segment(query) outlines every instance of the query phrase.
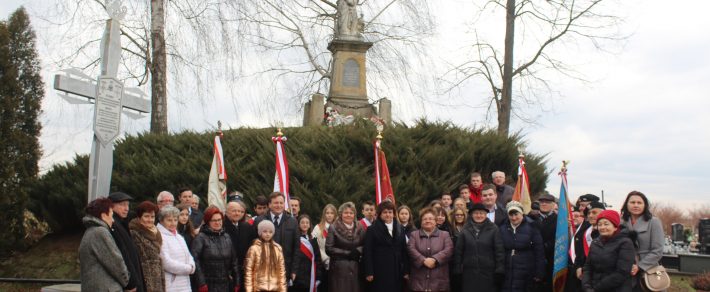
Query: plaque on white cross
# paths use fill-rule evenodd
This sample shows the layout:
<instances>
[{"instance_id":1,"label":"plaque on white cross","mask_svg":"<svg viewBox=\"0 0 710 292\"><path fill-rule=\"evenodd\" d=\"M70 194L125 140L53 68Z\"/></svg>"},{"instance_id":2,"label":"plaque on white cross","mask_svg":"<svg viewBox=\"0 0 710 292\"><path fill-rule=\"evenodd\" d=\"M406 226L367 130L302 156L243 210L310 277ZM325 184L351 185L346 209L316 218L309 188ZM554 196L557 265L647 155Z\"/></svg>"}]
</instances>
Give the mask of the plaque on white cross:
<instances>
[{"instance_id":1,"label":"plaque on white cross","mask_svg":"<svg viewBox=\"0 0 710 292\"><path fill-rule=\"evenodd\" d=\"M112 142L120 133L120 123L122 108L122 104L123 84L115 78L102 76L98 78L98 82L96 98L96 102L94 116L94 131L99 141L105 145Z\"/></svg>"}]
</instances>

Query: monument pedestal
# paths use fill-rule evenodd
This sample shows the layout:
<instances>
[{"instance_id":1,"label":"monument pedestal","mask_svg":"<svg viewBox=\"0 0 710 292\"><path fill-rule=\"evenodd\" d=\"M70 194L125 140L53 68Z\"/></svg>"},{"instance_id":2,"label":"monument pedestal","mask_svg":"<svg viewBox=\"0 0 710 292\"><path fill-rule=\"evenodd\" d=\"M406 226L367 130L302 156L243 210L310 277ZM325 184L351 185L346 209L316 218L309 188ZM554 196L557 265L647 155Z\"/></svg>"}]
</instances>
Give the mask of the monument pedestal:
<instances>
[{"instance_id":1,"label":"monument pedestal","mask_svg":"<svg viewBox=\"0 0 710 292\"><path fill-rule=\"evenodd\" d=\"M336 38L329 44L328 49L333 55L333 61L331 71L331 82L327 100L323 103L323 96L319 94L313 95L312 100L304 106L304 126L323 124L322 123L326 108L330 107L342 116L352 116L356 118L369 118L373 116L377 116L384 119L387 123L391 122L391 102L386 99L381 100L379 110L368 101L366 75L366 52L373 44L357 38L349 37L347 38Z\"/></svg>"},{"instance_id":2,"label":"monument pedestal","mask_svg":"<svg viewBox=\"0 0 710 292\"><path fill-rule=\"evenodd\" d=\"M358 117L369 117L377 114L374 107L370 104L367 96L366 69L366 52L373 44L362 40L344 39L335 38L329 45L327 49L333 53L333 59L331 75L331 84L326 107L330 107L336 110L342 115L352 115Z\"/></svg>"}]
</instances>

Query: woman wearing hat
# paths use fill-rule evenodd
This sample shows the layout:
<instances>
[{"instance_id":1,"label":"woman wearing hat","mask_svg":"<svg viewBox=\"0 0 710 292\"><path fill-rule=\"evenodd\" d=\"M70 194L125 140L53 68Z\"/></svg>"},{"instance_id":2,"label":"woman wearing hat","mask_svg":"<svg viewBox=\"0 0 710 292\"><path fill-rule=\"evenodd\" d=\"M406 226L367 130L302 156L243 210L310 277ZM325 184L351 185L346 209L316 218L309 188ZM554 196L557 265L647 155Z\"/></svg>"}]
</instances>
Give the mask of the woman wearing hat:
<instances>
[{"instance_id":1,"label":"woman wearing hat","mask_svg":"<svg viewBox=\"0 0 710 292\"><path fill-rule=\"evenodd\" d=\"M196 276L200 292L233 291L235 283L238 283L239 272L237 256L232 246L231 240L228 234L223 230L223 214L217 207L210 207L205 210L203 219L204 223L199 233L193 241L191 250L196 266Z\"/></svg>"},{"instance_id":2,"label":"woman wearing hat","mask_svg":"<svg viewBox=\"0 0 710 292\"><path fill-rule=\"evenodd\" d=\"M585 219L579 227L575 229L573 248L575 256L570 270L575 272L571 272L566 283L566 287L565 291L582 291L581 278L582 280L582 270L586 261L593 239L598 238L598 232L596 229L597 218L600 213L605 210L605 205L601 202L597 201L593 201L586 207L582 213L582 218Z\"/></svg>"},{"instance_id":3,"label":"woman wearing hat","mask_svg":"<svg viewBox=\"0 0 710 292\"><path fill-rule=\"evenodd\" d=\"M470 218L458 238L454 254L454 272L464 275L462 282L462 291L498 291L504 277L505 265L504 267L505 253L502 240L498 230L498 227L487 218L489 211L482 203L474 203L470 211Z\"/></svg>"},{"instance_id":4,"label":"woman wearing hat","mask_svg":"<svg viewBox=\"0 0 710 292\"><path fill-rule=\"evenodd\" d=\"M526 291L539 284L545 275L544 269L545 265L543 242L539 230L525 219L522 204L516 201L511 201L505 206L509 217L501 226L499 231L505 250L505 278L502 285L502 291Z\"/></svg>"},{"instance_id":5,"label":"woman wearing hat","mask_svg":"<svg viewBox=\"0 0 710 292\"><path fill-rule=\"evenodd\" d=\"M629 232L627 229L620 227L620 216L616 211L610 210L605 210L598 215L596 224L599 234L599 238L595 239L591 246L588 257L584 265L582 282L584 291L599 291L628 292L632 291L632 282L631 271L634 260L635 252L633 243L629 236Z\"/></svg>"}]
</instances>

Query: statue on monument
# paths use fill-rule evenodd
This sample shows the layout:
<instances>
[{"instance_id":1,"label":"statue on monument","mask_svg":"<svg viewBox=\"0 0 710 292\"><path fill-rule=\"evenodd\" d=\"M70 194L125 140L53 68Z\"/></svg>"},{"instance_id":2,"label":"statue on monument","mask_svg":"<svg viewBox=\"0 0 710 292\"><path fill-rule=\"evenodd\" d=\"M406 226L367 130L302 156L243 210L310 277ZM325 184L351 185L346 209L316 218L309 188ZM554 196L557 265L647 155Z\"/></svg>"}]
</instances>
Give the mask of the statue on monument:
<instances>
[{"instance_id":1,"label":"statue on monument","mask_svg":"<svg viewBox=\"0 0 710 292\"><path fill-rule=\"evenodd\" d=\"M364 26L361 19L358 15L357 8L358 0L337 0L337 19L336 38L353 38L360 39Z\"/></svg>"},{"instance_id":2,"label":"statue on monument","mask_svg":"<svg viewBox=\"0 0 710 292\"><path fill-rule=\"evenodd\" d=\"M341 115L337 110L330 107L326 107L325 114L325 122L328 127L331 127L341 125L348 125L353 123L356 118L352 115Z\"/></svg>"}]
</instances>

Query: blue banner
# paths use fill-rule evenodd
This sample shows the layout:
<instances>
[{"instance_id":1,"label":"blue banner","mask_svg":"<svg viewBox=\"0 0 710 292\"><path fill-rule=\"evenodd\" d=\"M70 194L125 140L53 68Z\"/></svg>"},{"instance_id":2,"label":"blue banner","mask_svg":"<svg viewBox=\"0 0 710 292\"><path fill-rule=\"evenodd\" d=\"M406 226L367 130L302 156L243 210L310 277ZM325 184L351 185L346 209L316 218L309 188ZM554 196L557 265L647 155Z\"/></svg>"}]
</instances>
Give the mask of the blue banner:
<instances>
[{"instance_id":1,"label":"blue banner","mask_svg":"<svg viewBox=\"0 0 710 292\"><path fill-rule=\"evenodd\" d=\"M567 194L568 194L566 174L566 169L563 168L562 172L560 174L562 181L559 197L557 222L554 255L553 282L553 287L555 292L560 292L564 291L566 281L568 272L568 263L571 232L570 217L570 205Z\"/></svg>"}]
</instances>

